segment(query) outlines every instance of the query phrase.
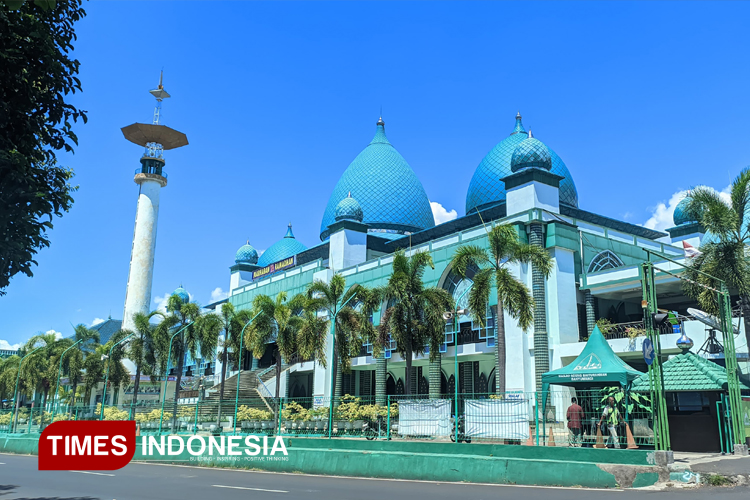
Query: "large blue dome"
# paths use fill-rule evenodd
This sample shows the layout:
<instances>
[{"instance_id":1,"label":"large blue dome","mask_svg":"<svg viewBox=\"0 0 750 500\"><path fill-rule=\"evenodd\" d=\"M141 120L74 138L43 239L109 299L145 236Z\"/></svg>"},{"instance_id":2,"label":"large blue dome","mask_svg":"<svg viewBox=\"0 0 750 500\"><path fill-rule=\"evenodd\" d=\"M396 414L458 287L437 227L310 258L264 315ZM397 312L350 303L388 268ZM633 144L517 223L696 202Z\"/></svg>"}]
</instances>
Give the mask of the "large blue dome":
<instances>
[{"instance_id":1,"label":"large blue dome","mask_svg":"<svg viewBox=\"0 0 750 500\"><path fill-rule=\"evenodd\" d=\"M292 225L290 223L286 234L283 239L275 243L264 252L258 260L257 265L261 267L267 266L298 254L308 249L305 245L296 240L292 232Z\"/></svg>"},{"instance_id":2,"label":"large blue dome","mask_svg":"<svg viewBox=\"0 0 750 500\"><path fill-rule=\"evenodd\" d=\"M518 145L528 137L519 113L516 117L516 125L510 136L501 141L486 155L477 168L471 180L466 199L466 214L471 213L479 209L484 209L506 201L506 194L505 185L500 179L512 174L511 165L511 159L514 151ZM571 175L564 163L554 151L547 146L552 162L551 172L563 177L559 187L560 202L573 207L578 207L578 197L576 188Z\"/></svg>"},{"instance_id":3,"label":"large blue dome","mask_svg":"<svg viewBox=\"0 0 750 500\"><path fill-rule=\"evenodd\" d=\"M363 222L373 229L382 229L400 232L414 232L435 226L429 200L421 183L409 165L387 139L384 128L384 123L381 118L377 123L376 133L371 143L358 155L344 172L335 187L324 212L320 232L321 241L329 236L328 227L334 223L336 207L351 192L355 193L364 215Z\"/></svg>"}]
</instances>

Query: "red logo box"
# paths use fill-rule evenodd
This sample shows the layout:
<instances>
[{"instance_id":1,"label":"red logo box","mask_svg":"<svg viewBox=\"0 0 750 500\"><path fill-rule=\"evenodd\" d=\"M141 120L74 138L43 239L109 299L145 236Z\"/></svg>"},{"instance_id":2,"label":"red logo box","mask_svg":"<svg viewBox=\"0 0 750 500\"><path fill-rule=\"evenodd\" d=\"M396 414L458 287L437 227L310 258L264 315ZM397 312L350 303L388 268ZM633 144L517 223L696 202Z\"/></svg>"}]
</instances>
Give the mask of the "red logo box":
<instances>
[{"instance_id":1,"label":"red logo box","mask_svg":"<svg viewBox=\"0 0 750 500\"><path fill-rule=\"evenodd\" d=\"M134 421L60 421L47 426L40 436L38 448L38 470L117 470L128 464L134 456L136 440L136 425Z\"/></svg>"}]
</instances>

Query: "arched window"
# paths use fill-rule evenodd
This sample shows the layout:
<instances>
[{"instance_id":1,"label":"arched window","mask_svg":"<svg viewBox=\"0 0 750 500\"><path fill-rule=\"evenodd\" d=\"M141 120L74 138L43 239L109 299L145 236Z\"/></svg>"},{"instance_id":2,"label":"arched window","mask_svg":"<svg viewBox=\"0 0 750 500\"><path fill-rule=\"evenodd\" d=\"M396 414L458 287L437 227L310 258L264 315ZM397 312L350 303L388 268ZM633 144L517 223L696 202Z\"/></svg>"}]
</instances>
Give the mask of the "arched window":
<instances>
[{"instance_id":1,"label":"arched window","mask_svg":"<svg viewBox=\"0 0 750 500\"><path fill-rule=\"evenodd\" d=\"M450 269L442 286L456 301L461 297L460 303L456 304L457 309L468 308L468 293L463 293L473 285L473 278L478 270L475 266L467 267L465 279L461 277L452 269ZM471 319L469 315L464 315L459 318L459 323L470 321Z\"/></svg>"},{"instance_id":2,"label":"arched window","mask_svg":"<svg viewBox=\"0 0 750 500\"><path fill-rule=\"evenodd\" d=\"M619 267L624 266L623 262L616 254L609 250L605 250L596 255L589 264L587 273L594 273L596 272Z\"/></svg>"}]
</instances>

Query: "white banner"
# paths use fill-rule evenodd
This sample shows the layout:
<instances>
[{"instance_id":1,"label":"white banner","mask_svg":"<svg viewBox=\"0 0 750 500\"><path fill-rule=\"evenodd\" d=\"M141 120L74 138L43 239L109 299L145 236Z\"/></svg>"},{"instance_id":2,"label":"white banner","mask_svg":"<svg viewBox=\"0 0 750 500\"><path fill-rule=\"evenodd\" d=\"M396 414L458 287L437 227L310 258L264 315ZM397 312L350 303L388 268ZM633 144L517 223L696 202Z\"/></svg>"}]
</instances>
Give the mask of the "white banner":
<instances>
[{"instance_id":1,"label":"white banner","mask_svg":"<svg viewBox=\"0 0 750 500\"><path fill-rule=\"evenodd\" d=\"M527 400L512 400L487 399L483 400L466 400L465 405L465 432L467 436L525 440L529 439L529 413Z\"/></svg>"},{"instance_id":2,"label":"white banner","mask_svg":"<svg viewBox=\"0 0 750 500\"><path fill-rule=\"evenodd\" d=\"M401 435L420 436L448 436L450 432L451 400L434 400L427 399L419 400L399 401L399 424L398 433Z\"/></svg>"}]
</instances>

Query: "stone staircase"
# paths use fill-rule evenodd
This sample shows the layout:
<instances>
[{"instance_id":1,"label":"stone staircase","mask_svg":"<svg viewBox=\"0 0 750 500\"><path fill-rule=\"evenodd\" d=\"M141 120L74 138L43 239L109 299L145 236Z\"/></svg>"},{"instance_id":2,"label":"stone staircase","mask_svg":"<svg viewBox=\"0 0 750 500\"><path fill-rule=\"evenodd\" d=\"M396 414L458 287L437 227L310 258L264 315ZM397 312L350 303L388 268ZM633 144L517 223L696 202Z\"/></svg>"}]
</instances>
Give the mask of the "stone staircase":
<instances>
[{"instance_id":1,"label":"stone staircase","mask_svg":"<svg viewBox=\"0 0 750 500\"><path fill-rule=\"evenodd\" d=\"M240 373L239 399L246 399L257 398L259 393L258 388L259 384L257 374L264 370L242 370ZM225 382L223 398L225 402L230 400L233 401L237 395L237 382L238 374L226 378ZM220 398L220 383L211 388L203 401L206 402L218 402Z\"/></svg>"}]
</instances>

